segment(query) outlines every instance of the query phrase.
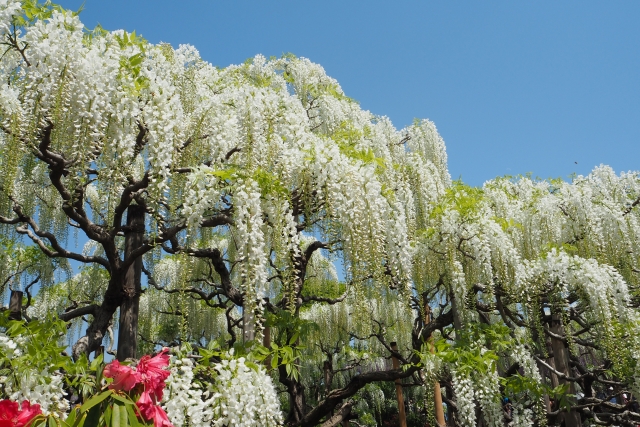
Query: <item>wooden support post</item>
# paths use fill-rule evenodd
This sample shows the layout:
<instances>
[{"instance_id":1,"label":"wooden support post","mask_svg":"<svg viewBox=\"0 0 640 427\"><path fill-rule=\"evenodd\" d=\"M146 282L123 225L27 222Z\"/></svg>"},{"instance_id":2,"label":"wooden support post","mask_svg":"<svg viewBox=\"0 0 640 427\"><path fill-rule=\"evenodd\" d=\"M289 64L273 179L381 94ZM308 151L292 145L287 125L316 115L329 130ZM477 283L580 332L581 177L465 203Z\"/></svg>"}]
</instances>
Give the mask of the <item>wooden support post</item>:
<instances>
[{"instance_id":1,"label":"wooden support post","mask_svg":"<svg viewBox=\"0 0 640 427\"><path fill-rule=\"evenodd\" d=\"M10 310L9 319L12 320L22 320L22 303L23 293L22 291L12 290L10 295L9 312Z\"/></svg>"},{"instance_id":2,"label":"wooden support post","mask_svg":"<svg viewBox=\"0 0 640 427\"><path fill-rule=\"evenodd\" d=\"M438 427L446 427L446 423L444 415L442 397L440 384L437 379L434 383L434 404L435 408L436 422ZM424 308L425 312L425 317L424 321L425 325L431 322L431 310L427 302L425 304ZM435 355L435 349L433 336L430 335L428 339L429 343L430 352Z\"/></svg>"},{"instance_id":3,"label":"wooden support post","mask_svg":"<svg viewBox=\"0 0 640 427\"><path fill-rule=\"evenodd\" d=\"M399 413L399 427L407 427L406 418L402 388L401 380L396 378L395 382ZM400 368L399 361L394 355L392 358L393 368L398 369ZM396 342L391 342L390 344L393 351L397 352L398 348Z\"/></svg>"}]
</instances>

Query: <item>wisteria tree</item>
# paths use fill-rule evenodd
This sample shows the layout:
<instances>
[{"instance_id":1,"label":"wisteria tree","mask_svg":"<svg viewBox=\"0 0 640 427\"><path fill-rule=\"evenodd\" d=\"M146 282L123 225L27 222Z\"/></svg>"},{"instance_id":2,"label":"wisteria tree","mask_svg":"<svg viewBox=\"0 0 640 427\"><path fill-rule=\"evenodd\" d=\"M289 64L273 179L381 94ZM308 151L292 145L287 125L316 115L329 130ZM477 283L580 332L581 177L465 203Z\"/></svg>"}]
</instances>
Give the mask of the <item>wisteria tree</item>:
<instances>
[{"instance_id":1,"label":"wisteria tree","mask_svg":"<svg viewBox=\"0 0 640 427\"><path fill-rule=\"evenodd\" d=\"M0 35L5 51L0 61L1 156L0 219L6 235L41 256L15 288L47 273L28 313L36 318L54 312L64 321L89 325L72 347L76 359L116 340L107 335L117 327L117 359L136 358L139 338L145 350L188 343L209 353L234 348L267 359L288 399L284 404L287 425L330 427L369 411L359 402L379 400L383 382L401 379L422 389L430 403L435 389L446 403L450 425L526 426L634 423L640 420L632 395L639 393L638 276L640 269L640 178L636 172L618 175L605 166L571 182L502 177L475 189L449 179L444 142L427 119L399 131L387 119L362 110L318 64L291 56L268 59L258 56L242 65L219 69L202 60L192 46L151 45L131 32L84 29L77 15L50 4L0 0ZM198 379L176 391L205 406ZM77 274L57 280L51 270L67 261L77 264ZM182 425L202 425L185 408L171 420ZM2 258L3 265L15 267L15 259Z\"/></svg>"},{"instance_id":2,"label":"wisteria tree","mask_svg":"<svg viewBox=\"0 0 640 427\"><path fill-rule=\"evenodd\" d=\"M80 275L51 289L42 289L41 307L62 306L52 297L75 295L58 315L68 321L90 315L87 333L72 346L75 357L99 349L119 307L118 359L135 356L142 269L165 294L193 295L214 308L241 307L245 320L242 328L247 331L252 321L259 338L266 299L273 296L269 311L289 313L296 320L305 302L338 303L350 292L355 295L390 290L400 294L410 294L411 254L409 228L416 229L428 205L449 186L443 142L430 122L420 122L402 132L394 129L388 120L361 110L320 67L304 59L286 58L267 61L259 56L246 65L219 70L200 59L192 47L153 46L126 32L85 31L77 16L54 7L14 2L5 6L3 34L7 47L2 66L8 82L3 87L3 216L0 221L31 240L45 255L85 263ZM340 260L348 285L344 296L325 297L326 290L305 286L307 267L314 253L322 250ZM293 398L289 422L313 425L358 388L333 399L305 421L302 384L282 365L280 378ZM169 288L157 285L155 266L176 271ZM87 242L82 252L70 250L69 233L73 229ZM290 341L298 331L285 327L285 340ZM187 285L193 279L210 289ZM388 373L367 381L392 378ZM180 297L166 300L175 306ZM368 299L357 298L364 308Z\"/></svg>"},{"instance_id":3,"label":"wisteria tree","mask_svg":"<svg viewBox=\"0 0 640 427\"><path fill-rule=\"evenodd\" d=\"M490 396L510 397L509 419L516 425L543 424L577 426L587 421L605 425L639 420L638 411L630 396L637 393L638 265L640 179L637 172L616 176L609 167L598 167L587 177L576 177L573 182L502 178L486 183L481 190L458 185L451 187L435 209L433 227L424 232L415 266L425 280L416 280L416 284L436 284L422 288L438 300L447 300L454 309L455 344L451 347L444 345L440 379L456 397L456 417L461 426L478 422L480 415L474 408L480 405L482 418L491 425L499 425L503 418L500 401Z\"/></svg>"}]
</instances>

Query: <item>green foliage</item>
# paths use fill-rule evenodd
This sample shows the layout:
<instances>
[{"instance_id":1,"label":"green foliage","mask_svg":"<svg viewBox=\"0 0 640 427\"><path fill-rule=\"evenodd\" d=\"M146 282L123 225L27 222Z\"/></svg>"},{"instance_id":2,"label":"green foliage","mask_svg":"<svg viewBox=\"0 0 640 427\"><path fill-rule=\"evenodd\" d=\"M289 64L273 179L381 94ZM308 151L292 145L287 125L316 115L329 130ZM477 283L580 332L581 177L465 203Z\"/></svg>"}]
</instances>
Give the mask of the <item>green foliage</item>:
<instances>
[{"instance_id":1,"label":"green foliage","mask_svg":"<svg viewBox=\"0 0 640 427\"><path fill-rule=\"evenodd\" d=\"M569 392L569 384L565 383L558 386L554 388L549 387L547 391L549 398L557 402L558 406L559 407L565 410L570 410L572 406L572 402L571 398L573 397Z\"/></svg>"},{"instance_id":2,"label":"green foliage","mask_svg":"<svg viewBox=\"0 0 640 427\"><path fill-rule=\"evenodd\" d=\"M266 195L273 194L288 195L289 191L286 186L274 173L262 168L258 168L253 171L254 172L248 173L240 169L237 165L229 164L229 166L222 169L208 171L207 173L216 177L221 181L228 183L240 179L251 179L257 183L262 193Z\"/></svg>"},{"instance_id":3,"label":"green foliage","mask_svg":"<svg viewBox=\"0 0 640 427\"><path fill-rule=\"evenodd\" d=\"M153 425L140 420L138 407L131 396L126 393L112 390L100 389L104 365L102 354L89 363L84 355L75 361L64 352L65 348L61 343L66 335L66 325L64 321L52 319L32 321L28 323L8 320L7 313L0 317L0 329L9 337L20 342L23 353L17 357L0 353L0 375L12 375L13 383L19 386L22 375L25 371L40 372L47 370L63 372L66 388L72 393L77 393L85 403L72 408L68 416L64 421L55 415L39 416L34 419L31 426L36 427L140 427ZM9 397L3 396L0 389L0 399Z\"/></svg>"},{"instance_id":4,"label":"green foliage","mask_svg":"<svg viewBox=\"0 0 640 427\"><path fill-rule=\"evenodd\" d=\"M375 156L375 154L371 148L363 149L358 149L356 148L364 136L364 133L352 126L347 122L342 122L339 128L334 131L330 136L337 144L342 154L349 158L363 163L364 164L374 164L376 167L376 171L380 173L384 171L386 167L384 158Z\"/></svg>"},{"instance_id":5,"label":"green foliage","mask_svg":"<svg viewBox=\"0 0 640 427\"><path fill-rule=\"evenodd\" d=\"M276 337L268 348L258 343L254 343L252 349L253 358L261 363L270 357L271 368L276 369L280 366L284 366L287 375L297 381L300 379L300 359L303 351L306 347L300 344L300 342L306 342L305 338L312 330L317 330L318 326L314 323L300 318L287 310L279 310L276 315L272 314L267 317L267 325L277 331Z\"/></svg>"},{"instance_id":6,"label":"green foliage","mask_svg":"<svg viewBox=\"0 0 640 427\"><path fill-rule=\"evenodd\" d=\"M346 291L347 283L331 280L320 281L314 280L306 280L304 284L302 295L305 296L311 296L311 295L323 298L327 298L334 299L340 297Z\"/></svg>"},{"instance_id":7,"label":"green foliage","mask_svg":"<svg viewBox=\"0 0 640 427\"><path fill-rule=\"evenodd\" d=\"M544 259L546 258L548 254L554 250L557 252L564 252L570 255L577 255L579 251L577 247L568 243L557 244L550 242L545 245L542 249L540 255L541 258Z\"/></svg>"},{"instance_id":8,"label":"green foliage","mask_svg":"<svg viewBox=\"0 0 640 427\"><path fill-rule=\"evenodd\" d=\"M465 331L457 331L456 341L452 343L443 338L437 339L435 343L436 352L439 358L448 363L455 363L467 372L480 371L485 372L495 367L494 362L499 359L499 354L507 351L512 347L514 343L513 339L510 335L510 329L503 325L498 324L470 323Z\"/></svg>"},{"instance_id":9,"label":"green foliage","mask_svg":"<svg viewBox=\"0 0 640 427\"><path fill-rule=\"evenodd\" d=\"M273 194L288 195L289 191L283 182L274 174L262 168L257 168L253 173L252 177L258 184L262 193L266 195Z\"/></svg>"},{"instance_id":10,"label":"green foliage","mask_svg":"<svg viewBox=\"0 0 640 427\"><path fill-rule=\"evenodd\" d=\"M22 8L24 12L24 15L14 17L14 25L21 27L33 24L36 20L45 20L50 18L55 11L60 12L65 12L65 9L61 6L48 0L43 3L38 0L24 0L22 3ZM81 6L78 11L72 13L77 16L82 11L83 7Z\"/></svg>"},{"instance_id":11,"label":"green foliage","mask_svg":"<svg viewBox=\"0 0 640 427\"><path fill-rule=\"evenodd\" d=\"M513 228L517 229L522 230L524 229L523 225L517 222L512 218L507 219L499 217L492 217L493 220L499 224L504 231L506 231Z\"/></svg>"},{"instance_id":12,"label":"green foliage","mask_svg":"<svg viewBox=\"0 0 640 427\"><path fill-rule=\"evenodd\" d=\"M86 30L84 37L84 40L87 44L93 41L93 39L103 37L110 33L99 24L91 30Z\"/></svg>"},{"instance_id":13,"label":"green foliage","mask_svg":"<svg viewBox=\"0 0 640 427\"><path fill-rule=\"evenodd\" d=\"M63 421L55 417L49 417L40 423L36 422L34 427L51 427L51 421L56 422L58 427L100 427L104 426L115 427L140 427L153 425L153 422L146 422L142 421L139 411L134 401L125 393L112 390L106 390L92 397L83 404L72 409L67 419Z\"/></svg>"},{"instance_id":14,"label":"green foliage","mask_svg":"<svg viewBox=\"0 0 640 427\"><path fill-rule=\"evenodd\" d=\"M48 258L37 246L27 246L16 240L6 236L0 236L0 295L6 290L5 285L14 288L19 288L19 282L26 283L38 278L41 285L48 286L54 282L54 273L61 270L68 274L70 273L70 267L67 259L55 258Z\"/></svg>"},{"instance_id":15,"label":"green foliage","mask_svg":"<svg viewBox=\"0 0 640 427\"><path fill-rule=\"evenodd\" d=\"M305 95L312 100L318 98L323 95L327 95L335 98L339 100L356 103L355 100L347 96L339 89L338 85L332 82L327 82L323 84L312 85L310 84L304 85L298 89L301 93L298 95ZM283 77L287 83L295 86L296 84L295 77L285 69ZM284 59L295 59L295 56L291 54L285 54Z\"/></svg>"},{"instance_id":16,"label":"green foliage","mask_svg":"<svg viewBox=\"0 0 640 427\"><path fill-rule=\"evenodd\" d=\"M545 389L544 385L537 382L533 379L529 377L523 376L518 373L514 375L500 378L501 384L503 388L505 396L520 396L525 394L530 396L530 400L536 400L543 396Z\"/></svg>"},{"instance_id":17,"label":"green foliage","mask_svg":"<svg viewBox=\"0 0 640 427\"><path fill-rule=\"evenodd\" d=\"M223 169L209 171L208 174L215 176L222 181L229 181L237 179L239 175L240 169L237 167L232 165Z\"/></svg>"},{"instance_id":18,"label":"green foliage","mask_svg":"<svg viewBox=\"0 0 640 427\"><path fill-rule=\"evenodd\" d=\"M0 315L0 328L9 338L20 342L21 354L17 356L0 353L0 375L9 376L14 387L20 387L20 383L27 373L31 372L56 371L64 373L65 388L84 399L94 396L80 408L73 408L68 418L64 421L54 415L36 417L31 426L44 427L73 427L98 426L98 421L105 418L94 419L96 414L101 411L108 415L113 410L104 406L93 410L94 402L100 398L105 399L111 395L111 391L94 395L99 390L103 363L102 355L95 359L89 364L87 359L84 355L75 361L66 355L63 343L66 333L66 325L63 321L54 319L34 320L28 323L8 320L8 313ZM135 421L120 426L129 425L135 427L141 425ZM0 398L9 398L3 395L0 389ZM126 398L119 396L121 402Z\"/></svg>"},{"instance_id":19,"label":"green foliage","mask_svg":"<svg viewBox=\"0 0 640 427\"><path fill-rule=\"evenodd\" d=\"M17 321L8 320L8 312L0 315L0 330L4 330L7 336L13 339L20 337L23 343L21 347L23 351L21 355L16 357L0 353L0 367L12 376L15 384L19 384L25 371L60 370L66 372L69 386L83 390L89 390L96 385L91 378L85 376L88 366L87 358L83 356L76 363L64 353L65 348L62 344L67 332L65 322L56 319L34 320L28 323Z\"/></svg>"},{"instance_id":20,"label":"green foliage","mask_svg":"<svg viewBox=\"0 0 640 427\"><path fill-rule=\"evenodd\" d=\"M123 51L130 47L136 47L139 52L129 57L120 59L120 71L119 75L121 79L131 78L133 81L133 87L128 89L138 94L144 89L148 88L149 84L148 78L141 74L143 64L146 54L145 49L148 42L134 31L130 33L123 31L122 34L116 34L115 37L120 47Z\"/></svg>"},{"instance_id":21,"label":"green foliage","mask_svg":"<svg viewBox=\"0 0 640 427\"><path fill-rule=\"evenodd\" d=\"M458 211L462 219L472 219L476 217L484 199L484 193L482 189L477 187L473 187L463 183L460 179L452 182L452 185L446 191L443 197L439 199L431 213L431 218L440 218L447 210L452 209Z\"/></svg>"}]
</instances>

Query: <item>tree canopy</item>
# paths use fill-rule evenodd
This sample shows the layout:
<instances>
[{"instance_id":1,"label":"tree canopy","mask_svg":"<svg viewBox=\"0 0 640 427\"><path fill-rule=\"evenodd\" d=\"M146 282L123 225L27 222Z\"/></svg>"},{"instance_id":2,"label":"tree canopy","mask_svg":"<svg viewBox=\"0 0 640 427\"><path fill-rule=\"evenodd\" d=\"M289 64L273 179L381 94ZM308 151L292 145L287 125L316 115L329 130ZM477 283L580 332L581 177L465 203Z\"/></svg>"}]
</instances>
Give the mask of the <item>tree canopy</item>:
<instances>
[{"instance_id":1,"label":"tree canopy","mask_svg":"<svg viewBox=\"0 0 640 427\"><path fill-rule=\"evenodd\" d=\"M431 400L434 382L441 383L451 425L581 425L586 422L606 424L640 422L639 409L617 397L640 393L638 291L640 268L640 175L636 172L618 174L603 165L571 182L502 176L477 189L450 179L444 142L431 121L421 119L398 131L387 118L361 109L320 66L303 57L256 58L221 69L203 60L193 46L152 45L134 33L85 28L77 15L48 2L0 0L1 75L0 94L0 222L3 228L2 293L23 288L29 297L25 317L43 319L53 313L76 327L69 329L76 360L106 346L118 348L117 359L133 358L162 346L192 346L211 356L232 349L266 362L288 398L282 401L288 426L331 426L357 416L375 425L385 381L402 380L420 389L415 398ZM389 358L400 360L401 368L392 368ZM433 417L432 402L425 413Z\"/></svg>"}]
</instances>

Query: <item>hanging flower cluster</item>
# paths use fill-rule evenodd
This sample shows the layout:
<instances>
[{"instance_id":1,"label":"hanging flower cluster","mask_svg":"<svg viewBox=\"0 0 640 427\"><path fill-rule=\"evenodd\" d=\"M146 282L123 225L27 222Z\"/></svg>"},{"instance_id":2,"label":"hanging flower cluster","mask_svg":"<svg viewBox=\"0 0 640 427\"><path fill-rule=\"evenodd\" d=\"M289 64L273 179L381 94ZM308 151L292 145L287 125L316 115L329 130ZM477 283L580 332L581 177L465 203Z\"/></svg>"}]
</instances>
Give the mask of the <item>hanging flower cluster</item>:
<instances>
[{"instance_id":1,"label":"hanging flower cluster","mask_svg":"<svg viewBox=\"0 0 640 427\"><path fill-rule=\"evenodd\" d=\"M636 207L640 194L640 176L636 173L615 174L609 167L600 166L587 176L578 176L570 183L559 180L538 181L527 178L501 178L487 182L480 190L456 182L433 204L429 220L416 246L413 282L419 292L435 283L443 283L442 297L455 299L456 335L480 321L500 321L506 310L518 317L518 326L510 326L518 335L523 321L540 334L544 334L541 317L543 303L561 318L571 352L575 350L572 335L583 329L568 321L570 313L579 313L589 331L588 339L598 343L597 356L614 360L620 370L633 370L637 365L634 359L640 348L636 328L638 317L632 306L633 290L639 284L640 256L640 216ZM532 420L540 420L540 403L535 400L537 385L544 382L531 354L533 338L523 336L518 345L502 357L519 364L532 390L514 397L512 418L517 425L531 425ZM471 378L452 368L457 401L466 423L477 415L473 406L478 404L487 423L495 417L489 404L484 405L479 395L482 386L470 385ZM476 303L486 307L494 318L480 319ZM623 339L629 344L622 349L619 344ZM479 343L486 350L490 350L489 344Z\"/></svg>"},{"instance_id":2,"label":"hanging flower cluster","mask_svg":"<svg viewBox=\"0 0 640 427\"><path fill-rule=\"evenodd\" d=\"M246 364L244 357L236 359L224 360L214 366L219 376L210 389L213 394L213 409L215 421L212 426L219 427L227 425L235 425L239 427L276 426L282 424L282 417L279 402L271 379L265 372L263 368L253 369Z\"/></svg>"},{"instance_id":3,"label":"hanging flower cluster","mask_svg":"<svg viewBox=\"0 0 640 427\"><path fill-rule=\"evenodd\" d=\"M20 0L0 0L0 37L4 37L6 34L10 33L10 26L12 22L14 16L19 15L22 9Z\"/></svg>"},{"instance_id":4,"label":"hanging flower cluster","mask_svg":"<svg viewBox=\"0 0 640 427\"><path fill-rule=\"evenodd\" d=\"M205 398L205 392L202 388L194 379L194 362L189 358L178 359L174 357L171 361L170 368L171 374L168 378L167 383L167 392L164 397L162 405L174 427L201 427L210 426L213 421L213 413L209 409L212 403L212 398Z\"/></svg>"},{"instance_id":5,"label":"hanging flower cluster","mask_svg":"<svg viewBox=\"0 0 640 427\"><path fill-rule=\"evenodd\" d=\"M45 415L53 414L62 417L69 409L69 403L65 397L63 376L58 370L54 369L52 363L29 363L27 346L34 344L22 336L13 339L0 332L0 364L6 364L11 367L10 373L0 376L0 395L14 402L27 401L38 407L39 411Z\"/></svg>"},{"instance_id":6,"label":"hanging flower cluster","mask_svg":"<svg viewBox=\"0 0 640 427\"><path fill-rule=\"evenodd\" d=\"M194 370L196 367L190 358L173 358L170 365L171 375L167 381L167 393L162 404L173 424L177 427L219 427L226 426L249 427L266 427L282 425L282 417L277 396L271 379L262 368L255 365L250 366L244 357L234 358L232 353L227 353L221 362L213 365L215 376L215 382L208 384L201 384L195 380Z\"/></svg>"}]
</instances>

